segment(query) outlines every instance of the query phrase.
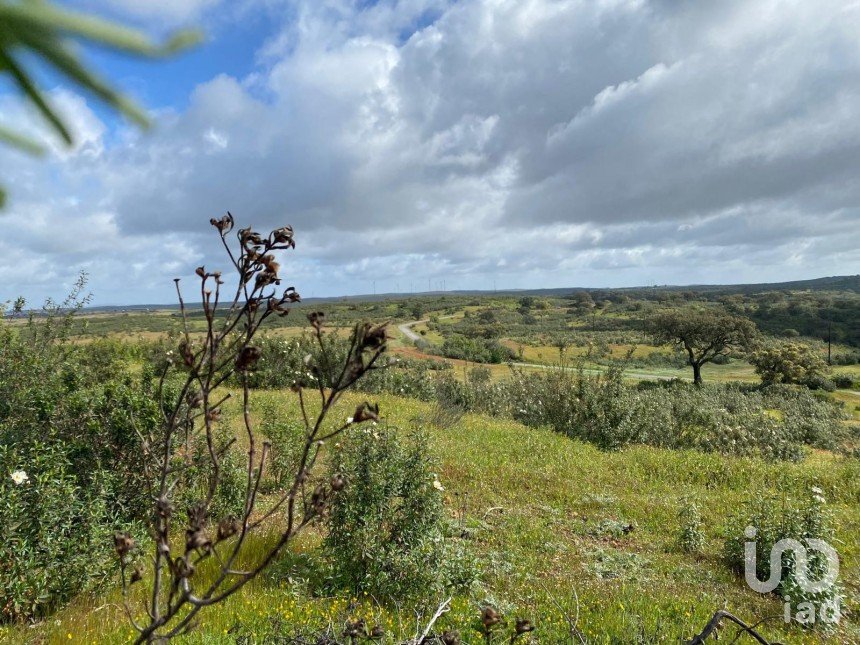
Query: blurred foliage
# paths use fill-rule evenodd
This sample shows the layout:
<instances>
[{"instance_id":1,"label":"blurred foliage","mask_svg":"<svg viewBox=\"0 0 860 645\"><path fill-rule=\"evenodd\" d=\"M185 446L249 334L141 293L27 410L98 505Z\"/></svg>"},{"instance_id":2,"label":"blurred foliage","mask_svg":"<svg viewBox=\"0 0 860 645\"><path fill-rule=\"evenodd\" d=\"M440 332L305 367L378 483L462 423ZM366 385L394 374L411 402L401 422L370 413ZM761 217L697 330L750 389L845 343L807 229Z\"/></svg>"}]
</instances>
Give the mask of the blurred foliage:
<instances>
[{"instance_id":1,"label":"blurred foliage","mask_svg":"<svg viewBox=\"0 0 860 645\"><path fill-rule=\"evenodd\" d=\"M77 88L95 96L142 127L148 127L149 119L145 111L89 68L79 55L79 43L95 44L135 56L156 58L170 55L200 41L199 32L185 30L175 34L159 45L139 31L89 15L61 8L49 2L30 0L14 1L0 0L0 74L9 75L15 86L36 109L66 145L74 144L74 135L36 81L36 59L62 75ZM31 154L44 154L43 143L0 124L0 141ZM0 188L0 207L5 199L5 194Z\"/></svg>"}]
</instances>

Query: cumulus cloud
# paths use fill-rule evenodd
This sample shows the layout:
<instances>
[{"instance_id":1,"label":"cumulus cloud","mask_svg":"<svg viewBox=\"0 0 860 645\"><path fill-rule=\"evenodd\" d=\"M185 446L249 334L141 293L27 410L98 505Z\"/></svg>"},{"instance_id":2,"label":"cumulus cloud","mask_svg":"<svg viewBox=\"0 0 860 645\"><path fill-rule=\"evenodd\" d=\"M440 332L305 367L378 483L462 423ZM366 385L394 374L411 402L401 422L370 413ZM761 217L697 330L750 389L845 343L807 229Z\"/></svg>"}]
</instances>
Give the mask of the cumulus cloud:
<instances>
[{"instance_id":1,"label":"cumulus cloud","mask_svg":"<svg viewBox=\"0 0 860 645\"><path fill-rule=\"evenodd\" d=\"M79 97L65 98L84 135L80 148L44 166L26 165L13 173L19 195L3 225L36 242L36 260L61 272L84 264L74 243L64 250L41 239L70 209L78 226L111 240L92 270L115 267L121 258L136 270L130 287L112 272L97 285L113 298L170 300L169 283L160 291L156 280L191 267L188 257L216 263L204 233L208 218L229 208L243 221L262 227L293 223L301 241L294 281L316 295L369 291L373 280L385 281L384 291L445 279L449 288L521 287L734 281L809 277L860 271L860 120L860 7L832 0L811 3L783 0L680 3L657 0L506 0L363 2L342 0L270 2L266 6L284 24L258 50L259 69L244 79L220 75L191 89L187 108L166 111L153 134L114 133L110 140ZM184 11L203 11L208 0L176 3ZM19 265L3 268L9 280L21 279ZM38 213L25 225L14 222L26 212Z\"/></svg>"}]
</instances>

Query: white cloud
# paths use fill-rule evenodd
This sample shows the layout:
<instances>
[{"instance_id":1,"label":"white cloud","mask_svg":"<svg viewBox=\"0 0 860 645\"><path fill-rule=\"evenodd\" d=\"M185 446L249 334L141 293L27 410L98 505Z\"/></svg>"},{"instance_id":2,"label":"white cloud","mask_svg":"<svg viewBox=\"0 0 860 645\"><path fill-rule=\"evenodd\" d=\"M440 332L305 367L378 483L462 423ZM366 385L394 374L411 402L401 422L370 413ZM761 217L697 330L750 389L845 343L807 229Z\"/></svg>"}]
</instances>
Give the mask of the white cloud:
<instances>
[{"instance_id":1,"label":"white cloud","mask_svg":"<svg viewBox=\"0 0 860 645\"><path fill-rule=\"evenodd\" d=\"M295 1L287 4L283 29L259 48L260 67L246 79L219 76L195 88L184 111L166 113L152 135L123 137L107 146L103 126L88 119L85 102L67 99L85 135L74 156L47 167L27 165L14 175L20 204L10 209L10 218L26 206L46 219L27 235L39 241L73 196L76 225L112 240L98 266L132 265L135 284L121 288L113 277L102 278L107 293L171 294L166 274L197 261L218 262L206 232L208 218L230 208L243 222L262 227L293 223L300 243L294 279L303 292L369 291L371 280L418 285L447 276L447 287L535 286L780 279L860 271L860 232L857 227L860 178L860 13L834 0L811 3L770 0L765 2L679 3L666 1L483 0L449 3L436 0L367 3ZM47 264L81 266L80 252L42 245L38 257ZM45 173L62 173L63 181L50 183Z\"/></svg>"}]
</instances>

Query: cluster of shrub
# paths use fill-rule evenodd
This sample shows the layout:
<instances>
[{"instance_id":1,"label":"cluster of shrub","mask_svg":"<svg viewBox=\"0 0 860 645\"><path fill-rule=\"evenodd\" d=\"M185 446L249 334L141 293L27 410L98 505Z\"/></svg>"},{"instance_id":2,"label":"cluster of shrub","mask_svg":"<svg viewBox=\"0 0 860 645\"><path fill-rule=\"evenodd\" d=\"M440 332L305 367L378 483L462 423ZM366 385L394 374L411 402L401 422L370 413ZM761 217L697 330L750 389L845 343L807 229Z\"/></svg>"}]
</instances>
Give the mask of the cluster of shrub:
<instances>
[{"instance_id":1,"label":"cluster of shrub","mask_svg":"<svg viewBox=\"0 0 860 645\"><path fill-rule=\"evenodd\" d=\"M132 528L138 539L145 539L144 520L151 506L142 469L141 435L160 424L164 409L155 394L156 377L149 363L138 369L144 354L140 346L105 339L79 345L65 340L72 317L52 314L47 320L33 321L21 328L0 327L0 474L0 526L4 526L4 538L0 543L0 621L45 615L77 593L112 579L117 569L110 538L115 530ZM224 461L225 474L216 496L216 506L225 513L236 512L243 503L244 484L237 459L229 452ZM207 479L205 460L187 469L179 486L180 505L198 498Z\"/></svg>"},{"instance_id":2,"label":"cluster of shrub","mask_svg":"<svg viewBox=\"0 0 860 645\"><path fill-rule=\"evenodd\" d=\"M639 444L787 460L801 460L808 446L836 450L851 443L851 427L843 423L846 414L841 406L803 387L781 382L775 377L768 385L706 384L700 388L683 381L645 381L633 386L624 382L622 368L614 365L603 374L590 374L575 368L534 371L512 368L508 378L492 381L486 369L476 368L463 380L444 362L432 360L397 360L386 369L375 372L359 383L358 388L371 393L392 393L440 403L445 408L509 417L531 426L548 426L561 433L609 449ZM304 356L321 351L310 339L301 337L288 341L273 339L254 378L257 383L282 388L312 378L304 368ZM332 334L327 338L335 353L344 342Z\"/></svg>"},{"instance_id":3,"label":"cluster of shrub","mask_svg":"<svg viewBox=\"0 0 860 645\"><path fill-rule=\"evenodd\" d=\"M152 511L143 469L142 437L161 423L178 388L168 389L163 403L155 393L165 360L170 360L170 341L138 344L103 339L85 343L69 342L72 317L58 311L20 326L0 325L0 498L0 525L5 529L0 545L0 622L44 617L84 590L108 585L118 573L111 538L117 530L130 531L138 543L147 543L146 514ZM319 562L311 574L318 591L367 591L379 599L424 600L449 587L471 584L478 571L443 511L442 486L435 474L438 469L420 436L400 436L394 430L374 427L372 442L365 436L343 440L330 461L328 479L335 473L349 483L332 504ZM273 444L272 459L264 485L270 493L291 483L304 429L265 405L260 410L261 431ZM302 361L310 344L267 339L261 369L253 375L257 387L290 385L298 378L311 380ZM222 456L213 513L220 517L240 513L244 501L246 466L235 449ZM184 456L192 461L177 486L176 508L181 513L204 495L211 468L201 436L201 446L189 446ZM419 380L397 378L413 370L381 370L367 386L371 389L418 395ZM424 361L416 370L436 370L447 364ZM331 348L340 353L344 345L332 337ZM229 426L229 411L224 412L223 426Z\"/></svg>"},{"instance_id":4,"label":"cluster of shrub","mask_svg":"<svg viewBox=\"0 0 860 645\"><path fill-rule=\"evenodd\" d=\"M0 619L42 615L87 585L109 575L113 565L104 534L122 521L134 520L143 507L139 477L139 453L132 424L154 424L159 409L144 387L123 369L125 348L105 341L82 346L60 342L71 320L56 316L46 324L30 324L19 330L0 328L0 474L0 523L4 528L4 538L0 543Z\"/></svg>"},{"instance_id":5,"label":"cluster of shrub","mask_svg":"<svg viewBox=\"0 0 860 645\"><path fill-rule=\"evenodd\" d=\"M120 526L146 541L144 515L150 510L150 500L145 499L140 438L160 422L166 406L155 396L155 385L172 342L133 344L102 340L81 344L66 341L71 318L59 314L21 326L0 328L0 472L15 476L0 478L0 522L7 536L0 544L0 620L43 616L82 590L97 585L116 574L109 538ZM807 445L839 449L847 439L841 410L807 389L781 384L759 387L733 385L696 387L680 382L625 384L619 367L595 377L573 369L536 372L512 370L509 378L494 383L487 368L474 368L465 379L457 379L450 365L439 360L397 360L386 369L372 372L359 384L363 391L403 395L436 402L440 412L479 412L514 418L530 426L544 426L609 449L636 443L783 459L800 459ZM330 470L350 483L330 509L320 563L307 577L320 590L367 591L382 599L425 598L451 586L469 586L478 570L443 513L437 467L420 437L399 440L393 431L379 427L356 439L343 441L330 461ZM335 366L349 348L337 334L329 334L321 345L309 336L289 340L261 336L262 357L251 377L256 388L284 388L298 382L308 386L329 382L335 375L307 370L307 355ZM277 448L266 487L283 487L294 467L296 443L302 429L263 409L261 429ZM219 516L239 510L246 473L229 455L221 462L222 474L216 500ZM179 485L181 502L189 505L200 496L208 462L201 460L199 468L189 469Z\"/></svg>"}]
</instances>

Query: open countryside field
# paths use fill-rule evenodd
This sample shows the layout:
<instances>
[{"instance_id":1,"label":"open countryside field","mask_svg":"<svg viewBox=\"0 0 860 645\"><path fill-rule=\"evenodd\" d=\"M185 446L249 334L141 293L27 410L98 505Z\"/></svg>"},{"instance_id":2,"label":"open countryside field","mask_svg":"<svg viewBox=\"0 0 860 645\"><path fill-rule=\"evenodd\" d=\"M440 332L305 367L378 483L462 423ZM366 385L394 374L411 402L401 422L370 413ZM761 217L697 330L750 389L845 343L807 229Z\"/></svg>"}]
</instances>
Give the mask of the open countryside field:
<instances>
[{"instance_id":1,"label":"open countryside field","mask_svg":"<svg viewBox=\"0 0 860 645\"><path fill-rule=\"evenodd\" d=\"M818 358L824 381L760 390L752 349L737 348L703 367L704 387L696 389L682 353L654 339L644 326L657 313L690 305L666 291L635 298L619 293L604 294L600 314L570 306L586 292L558 296L442 295L300 304L261 334L263 352L251 382L249 417L278 454L290 454L301 433L291 424L301 417L298 396L289 386L310 365L339 354L354 323L366 319L389 324L389 367L371 375L331 411L329 424L336 426L369 397L380 403L379 425L351 430L363 444L381 441L379 432L408 444L416 434L426 450L441 509L440 539L457 551L455 580L426 593L417 615L378 593L368 579L349 589L329 582L332 553L324 547L332 526L324 518L312 523L268 571L201 619L181 643L233 643L336 636L358 620L381 630L376 641L396 643L409 639L448 597L452 598L432 627L437 634L457 631L464 644L507 640L518 618L530 620L532 643L650 643L686 641L701 631L717 610L727 608L779 642L846 643L860 639L853 608L860 588L860 462L856 455L860 415L855 318L830 328L830 351L840 364L826 367L827 338L789 334L761 318L760 347L801 342ZM778 595L752 592L731 560L729 544L738 540L761 501L826 518L827 536L839 553L842 618L836 626L808 628L783 620L786 604ZM113 365L108 371L137 378L176 349L184 334L178 310L81 314L67 318L65 340L84 360ZM31 623L12 622L0 628L0 642L120 642L133 638L113 567L108 560L100 579L79 585L80 592ZM220 406L221 437L236 439L232 451L239 456L250 447L242 424L241 391L232 387L233 398ZM276 512L273 524L250 537L243 556L249 563L273 545L286 518ZM263 514L280 496L279 470L265 476L256 513ZM780 292L782 301L840 299L857 307L857 294L847 291L830 294ZM10 338L24 338L46 322L39 316L7 320ZM726 315L725 293L715 300L702 293L697 306L709 316ZM206 323L190 311L187 336L195 343L206 342ZM758 293L729 302L756 321ZM340 444L321 450L322 473L334 470ZM490 606L506 618L487 632L480 616ZM133 607L143 607L147 575L132 589ZM308 313L325 311L317 326L325 341L318 345ZM798 422L808 437L780 437ZM651 420L648 405L676 410ZM728 637L749 638L727 627ZM197 575L215 575L204 566Z\"/></svg>"},{"instance_id":2,"label":"open countryside field","mask_svg":"<svg viewBox=\"0 0 860 645\"><path fill-rule=\"evenodd\" d=\"M860 0L684 2L658 0L0 0L0 645L860 645L860 57Z\"/></svg>"},{"instance_id":3,"label":"open countryside field","mask_svg":"<svg viewBox=\"0 0 860 645\"><path fill-rule=\"evenodd\" d=\"M855 594L860 583L860 546L855 538L860 526L860 462L817 451L799 464L767 463L760 460L639 447L609 453L550 431L470 413L446 428L433 426L433 405L387 395L379 399L385 423L405 434L420 426L429 430L427 439L438 462L450 529L475 557L482 581L469 592L454 594L451 611L438 624L459 629L466 643L483 643L477 618L481 603L492 602L510 616L529 617L537 627L536 643L563 643L569 640L569 621L574 620L588 643L677 642L698 632L717 608L728 606L737 614L752 617L781 616L782 605L777 598L754 593L721 562L725 531L737 530L730 518L746 500L759 497L787 498L820 486L833 512L845 586ZM256 642L267 642L280 624L299 630L337 625L359 618L384 626L391 639L406 637L414 631L414 614L378 605L372 597L343 595L316 598L309 594L305 556L316 550L321 534L315 528L273 572L203 618L196 632L180 641L192 643L234 643L244 634L253 634ZM114 643L131 637L118 592L83 594L50 618L35 625L7 628L2 633L3 642ZM846 643L859 638L856 622L848 621L831 634L788 629L776 618L762 629L773 638L793 643ZM685 497L696 499L703 516L704 547L697 555L684 554L677 541L682 529L681 511ZM295 396L283 391L260 391L254 400L272 404L288 415L298 415ZM361 397L350 397L337 409L335 419L348 414Z\"/></svg>"}]
</instances>

